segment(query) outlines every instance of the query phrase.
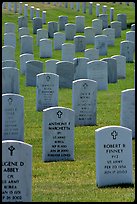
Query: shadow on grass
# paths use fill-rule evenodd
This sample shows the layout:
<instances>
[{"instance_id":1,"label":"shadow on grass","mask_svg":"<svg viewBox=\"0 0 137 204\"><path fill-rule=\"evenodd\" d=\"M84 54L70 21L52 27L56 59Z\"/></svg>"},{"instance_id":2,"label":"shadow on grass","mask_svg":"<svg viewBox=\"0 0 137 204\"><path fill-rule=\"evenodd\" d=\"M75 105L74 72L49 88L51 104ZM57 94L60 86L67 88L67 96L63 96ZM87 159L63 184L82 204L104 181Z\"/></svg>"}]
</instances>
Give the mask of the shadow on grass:
<instances>
[{"instance_id":1,"label":"shadow on grass","mask_svg":"<svg viewBox=\"0 0 137 204\"><path fill-rule=\"evenodd\" d=\"M128 184L124 183L126 184L122 184L112 185L110 187L110 185L98 187L101 188L134 188L134 184Z\"/></svg>"}]
</instances>

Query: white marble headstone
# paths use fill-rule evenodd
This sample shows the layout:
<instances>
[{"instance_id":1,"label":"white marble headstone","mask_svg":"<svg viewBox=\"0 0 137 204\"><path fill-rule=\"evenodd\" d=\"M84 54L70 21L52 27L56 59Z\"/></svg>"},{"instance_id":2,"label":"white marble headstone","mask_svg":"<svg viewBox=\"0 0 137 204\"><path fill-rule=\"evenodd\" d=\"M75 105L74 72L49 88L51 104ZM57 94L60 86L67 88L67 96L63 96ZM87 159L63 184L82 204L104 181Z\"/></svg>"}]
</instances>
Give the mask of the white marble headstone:
<instances>
[{"instance_id":1,"label":"white marble headstone","mask_svg":"<svg viewBox=\"0 0 137 204\"><path fill-rule=\"evenodd\" d=\"M131 184L133 183L132 174L132 132L130 129L120 126L104 126L106 127L99 128L95 130L96 153L96 183L98 187L101 187L115 185L127 184Z\"/></svg>"},{"instance_id":2,"label":"white marble headstone","mask_svg":"<svg viewBox=\"0 0 137 204\"><path fill-rule=\"evenodd\" d=\"M42 111L43 109L55 106L58 106L58 100L59 82L59 76L57 74L51 73L41 73L36 76L36 110L38 111Z\"/></svg>"},{"instance_id":3,"label":"white marble headstone","mask_svg":"<svg viewBox=\"0 0 137 204\"><path fill-rule=\"evenodd\" d=\"M92 125L96 125L96 118L97 110L96 112L97 96L97 82L93 80L87 79L78 79L80 80L75 80L73 81L72 92L72 108L75 112L75 126L81 126Z\"/></svg>"},{"instance_id":4,"label":"white marble headstone","mask_svg":"<svg viewBox=\"0 0 137 204\"><path fill-rule=\"evenodd\" d=\"M24 97L18 94L14 94L8 93L10 94L2 94L2 140L6 140L11 139L15 140L24 141Z\"/></svg>"},{"instance_id":5,"label":"white marble headstone","mask_svg":"<svg viewBox=\"0 0 137 204\"><path fill-rule=\"evenodd\" d=\"M2 202L8 202L6 203L13 202L32 202L32 145L20 141L10 140L5 140L7 141L2 141Z\"/></svg>"},{"instance_id":6,"label":"white marble headstone","mask_svg":"<svg viewBox=\"0 0 137 204\"><path fill-rule=\"evenodd\" d=\"M43 110L43 142L42 157L43 161L61 161L74 160L74 110L68 108L60 107L51 107L53 108L48 108Z\"/></svg>"}]
</instances>

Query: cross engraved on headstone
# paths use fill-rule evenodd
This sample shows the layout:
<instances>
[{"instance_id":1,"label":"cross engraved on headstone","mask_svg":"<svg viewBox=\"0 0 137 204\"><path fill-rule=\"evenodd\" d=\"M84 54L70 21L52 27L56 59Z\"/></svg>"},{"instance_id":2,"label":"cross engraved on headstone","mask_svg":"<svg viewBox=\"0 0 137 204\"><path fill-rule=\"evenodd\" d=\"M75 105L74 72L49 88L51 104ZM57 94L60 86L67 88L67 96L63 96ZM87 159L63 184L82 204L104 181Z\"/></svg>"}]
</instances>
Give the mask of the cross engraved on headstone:
<instances>
[{"instance_id":1,"label":"cross engraved on headstone","mask_svg":"<svg viewBox=\"0 0 137 204\"><path fill-rule=\"evenodd\" d=\"M63 113L60 111L58 111L57 114L58 118L62 118L61 117Z\"/></svg>"},{"instance_id":2,"label":"cross engraved on headstone","mask_svg":"<svg viewBox=\"0 0 137 204\"><path fill-rule=\"evenodd\" d=\"M12 146L11 145L8 149L10 150L10 155L13 156L13 150L14 150L16 149Z\"/></svg>"},{"instance_id":3,"label":"cross engraved on headstone","mask_svg":"<svg viewBox=\"0 0 137 204\"><path fill-rule=\"evenodd\" d=\"M13 100L12 98L8 98L9 105L11 105L11 104Z\"/></svg>"},{"instance_id":4,"label":"cross engraved on headstone","mask_svg":"<svg viewBox=\"0 0 137 204\"><path fill-rule=\"evenodd\" d=\"M116 139L116 137L118 134L119 133L114 130L115 131L111 132L111 136L113 136L113 139Z\"/></svg>"},{"instance_id":5,"label":"cross engraved on headstone","mask_svg":"<svg viewBox=\"0 0 137 204\"><path fill-rule=\"evenodd\" d=\"M87 86L88 86L85 82L83 85L83 86L85 90Z\"/></svg>"},{"instance_id":6,"label":"cross engraved on headstone","mask_svg":"<svg viewBox=\"0 0 137 204\"><path fill-rule=\"evenodd\" d=\"M49 81L50 80L50 76L46 76L46 80Z\"/></svg>"}]
</instances>

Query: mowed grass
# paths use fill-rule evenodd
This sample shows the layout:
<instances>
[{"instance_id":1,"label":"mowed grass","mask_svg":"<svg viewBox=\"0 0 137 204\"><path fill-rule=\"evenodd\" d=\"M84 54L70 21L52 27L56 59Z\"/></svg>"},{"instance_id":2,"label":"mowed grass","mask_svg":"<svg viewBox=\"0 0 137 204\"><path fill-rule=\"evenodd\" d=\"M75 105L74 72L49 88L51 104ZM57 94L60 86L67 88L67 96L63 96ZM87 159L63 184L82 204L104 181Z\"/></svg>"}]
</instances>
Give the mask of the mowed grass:
<instances>
[{"instance_id":1,"label":"mowed grass","mask_svg":"<svg viewBox=\"0 0 137 204\"><path fill-rule=\"evenodd\" d=\"M98 128L110 125L120 125L121 92L126 89L134 88L134 63L126 63L126 79L120 79L117 83L108 85L108 91L97 91L97 125L91 126L75 127L75 135L74 139L75 149L75 161L53 162L42 162L42 112L36 112L36 87L25 87L25 76L20 74L20 95L24 96L24 112L25 116L24 120L25 124L24 126L25 130L24 136L25 140L24 142L31 144L33 152L32 169L32 201L35 202L133 202L135 199L135 185L128 185L99 188L96 185L96 174L95 151L95 130ZM65 8L63 3L62 7L57 6L53 6L53 2L49 4L45 3L45 4L35 2L23 2L23 4L28 3L29 7L33 5L36 8L47 11L46 16L46 23L43 28L47 29L47 22L52 21L58 21L58 16L63 15L68 16L68 22L75 23L75 16L80 15L85 16L85 26L92 26L92 20L96 18L95 13L95 7L96 3L93 3L93 14L89 15L87 6L86 14L82 14L82 9L77 13L75 4L73 11L70 7L70 1L67 9ZM107 14L110 15L109 8L114 6L114 20L117 20L117 13L123 13L127 14L128 29L121 32L121 38L115 39L115 47L108 47L108 52L107 56L100 56L100 59L120 54L120 42L126 39L126 32L130 30L131 23L135 23L135 7L132 6L132 2L128 7L124 2L121 6L119 3L114 4L111 2L100 2L100 14L102 11L102 5L107 5ZM16 54L17 68L20 69L20 46L18 32L18 13L13 13L13 6L10 12L6 9L2 9L2 45L4 41L4 22L12 22L16 24L16 40L17 38ZM59 101L58 105L63 107L72 108L72 89L59 89ZM28 9L29 16L28 19L28 24L30 31L30 35L33 36L34 44L34 59L44 61L44 71L46 71L45 61L51 58L39 59L39 49L36 44L36 36L32 32L32 22L30 19L30 9ZM133 158L133 180L135 176L135 140L132 140ZM53 55L52 59L56 59L61 60L61 51L55 51L53 48ZM85 53L80 53L76 53L76 57L83 57ZM94 47L93 45L87 45L87 48ZM65 41L69 43L74 41Z\"/></svg>"}]
</instances>

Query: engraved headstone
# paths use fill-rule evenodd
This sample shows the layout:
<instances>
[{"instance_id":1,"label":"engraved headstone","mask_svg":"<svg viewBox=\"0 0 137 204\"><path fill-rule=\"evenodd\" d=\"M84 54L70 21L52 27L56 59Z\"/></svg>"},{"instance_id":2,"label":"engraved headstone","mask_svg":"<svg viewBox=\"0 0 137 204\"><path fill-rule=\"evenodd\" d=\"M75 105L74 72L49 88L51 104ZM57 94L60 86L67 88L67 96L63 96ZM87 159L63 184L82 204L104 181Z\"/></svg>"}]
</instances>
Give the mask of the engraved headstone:
<instances>
[{"instance_id":1,"label":"engraved headstone","mask_svg":"<svg viewBox=\"0 0 137 204\"><path fill-rule=\"evenodd\" d=\"M131 31L135 31L135 24L132 24L131 27Z\"/></svg>"},{"instance_id":2,"label":"engraved headstone","mask_svg":"<svg viewBox=\"0 0 137 204\"><path fill-rule=\"evenodd\" d=\"M85 36L80 35L76 35L75 37L74 35L74 42L75 48L75 52L84 52L86 48L86 40Z\"/></svg>"},{"instance_id":3,"label":"engraved headstone","mask_svg":"<svg viewBox=\"0 0 137 204\"><path fill-rule=\"evenodd\" d=\"M18 28L24 27L28 27L28 17L26 16L19 16L18 19Z\"/></svg>"},{"instance_id":4,"label":"engraved headstone","mask_svg":"<svg viewBox=\"0 0 137 204\"><path fill-rule=\"evenodd\" d=\"M64 16L62 15L58 17L59 29L59 31L65 30L65 24L69 23L68 22L68 16Z\"/></svg>"},{"instance_id":5,"label":"engraved headstone","mask_svg":"<svg viewBox=\"0 0 137 204\"><path fill-rule=\"evenodd\" d=\"M99 17L100 9L100 4L98 2L96 5L96 17Z\"/></svg>"},{"instance_id":6,"label":"engraved headstone","mask_svg":"<svg viewBox=\"0 0 137 204\"><path fill-rule=\"evenodd\" d=\"M117 38L121 37L121 22L119 21L112 21L110 25L111 28L115 29L115 38Z\"/></svg>"},{"instance_id":7,"label":"engraved headstone","mask_svg":"<svg viewBox=\"0 0 137 204\"><path fill-rule=\"evenodd\" d=\"M103 28L103 33L102 34L107 36L108 38L107 37L107 42L108 46L114 46L115 40L115 29L111 28L105 28L104 30Z\"/></svg>"},{"instance_id":8,"label":"engraved headstone","mask_svg":"<svg viewBox=\"0 0 137 204\"><path fill-rule=\"evenodd\" d=\"M96 60L100 59L99 58L99 50L95 48L88 48L90 49L86 49L85 52L85 57L90 59L89 60L89 61Z\"/></svg>"},{"instance_id":9,"label":"engraved headstone","mask_svg":"<svg viewBox=\"0 0 137 204\"><path fill-rule=\"evenodd\" d=\"M106 62L99 60L94 60L87 63L87 75L88 79L94 80L97 81L98 86L98 90L107 90L108 88L108 67L107 62Z\"/></svg>"},{"instance_id":10,"label":"engraved headstone","mask_svg":"<svg viewBox=\"0 0 137 204\"><path fill-rule=\"evenodd\" d=\"M34 16L34 6L31 6L30 9L30 19L33 20Z\"/></svg>"},{"instance_id":11,"label":"engraved headstone","mask_svg":"<svg viewBox=\"0 0 137 204\"><path fill-rule=\"evenodd\" d=\"M4 46L8 45L11 46L15 47L16 49L16 37L15 33L5 33L4 36Z\"/></svg>"},{"instance_id":12,"label":"engraved headstone","mask_svg":"<svg viewBox=\"0 0 137 204\"><path fill-rule=\"evenodd\" d=\"M126 78L126 57L122 55L113 55L112 58L116 59L117 63L117 77L118 79L122 79Z\"/></svg>"},{"instance_id":13,"label":"engraved headstone","mask_svg":"<svg viewBox=\"0 0 137 204\"><path fill-rule=\"evenodd\" d=\"M27 53L32 54L33 54L33 37L29 35L25 35L21 36L21 49L20 53L23 54Z\"/></svg>"},{"instance_id":14,"label":"engraved headstone","mask_svg":"<svg viewBox=\"0 0 137 204\"><path fill-rule=\"evenodd\" d=\"M102 34L102 30L103 26L102 28L103 24L102 26L102 20L100 19L93 19L92 22L92 26L95 30L95 35L101 35Z\"/></svg>"},{"instance_id":15,"label":"engraved headstone","mask_svg":"<svg viewBox=\"0 0 137 204\"><path fill-rule=\"evenodd\" d=\"M73 63L68 61L59 61L61 62L57 62L56 65L57 65L56 69L56 71L57 69L56 74L59 75L59 88L72 88L72 81L74 80L75 68Z\"/></svg>"},{"instance_id":16,"label":"engraved headstone","mask_svg":"<svg viewBox=\"0 0 137 204\"><path fill-rule=\"evenodd\" d=\"M84 31L85 23L85 16L75 16L76 32L81 33L85 32Z\"/></svg>"},{"instance_id":17,"label":"engraved headstone","mask_svg":"<svg viewBox=\"0 0 137 204\"><path fill-rule=\"evenodd\" d=\"M96 125L96 109L97 91L97 82L89 79L78 79L80 80L75 80L73 81L72 92L72 108L75 112L75 126L81 126L92 125Z\"/></svg>"},{"instance_id":18,"label":"engraved headstone","mask_svg":"<svg viewBox=\"0 0 137 204\"><path fill-rule=\"evenodd\" d=\"M76 69L74 76L74 80L81 79L86 79L87 77L87 63L89 60L89 58L83 57L77 57L79 58L74 58L73 60L75 71Z\"/></svg>"},{"instance_id":19,"label":"engraved headstone","mask_svg":"<svg viewBox=\"0 0 137 204\"><path fill-rule=\"evenodd\" d=\"M95 48L99 50L99 56L102 56L107 55L108 43L107 45L108 37L105 35L96 35L95 38Z\"/></svg>"},{"instance_id":20,"label":"engraved headstone","mask_svg":"<svg viewBox=\"0 0 137 204\"><path fill-rule=\"evenodd\" d=\"M51 22L48 22L48 37L50 38L54 38L54 33L57 32L58 32L58 22L53 21L49 21Z\"/></svg>"},{"instance_id":21,"label":"engraved headstone","mask_svg":"<svg viewBox=\"0 0 137 204\"><path fill-rule=\"evenodd\" d=\"M38 17L34 17L32 23L33 21L33 34L37 34L37 29L41 29L42 27L42 18Z\"/></svg>"},{"instance_id":22,"label":"engraved headstone","mask_svg":"<svg viewBox=\"0 0 137 204\"><path fill-rule=\"evenodd\" d=\"M48 38L48 30L44 29L37 29L37 34L36 39L38 47L40 43L41 38L42 39Z\"/></svg>"},{"instance_id":23,"label":"engraved headstone","mask_svg":"<svg viewBox=\"0 0 137 204\"><path fill-rule=\"evenodd\" d=\"M24 96L17 94L7 93L9 94L2 94L2 140L15 140L24 141Z\"/></svg>"},{"instance_id":24,"label":"engraved headstone","mask_svg":"<svg viewBox=\"0 0 137 204\"><path fill-rule=\"evenodd\" d=\"M41 39L39 42L39 54L40 58L51 58L52 56L52 40L50 39L44 38L46 39Z\"/></svg>"},{"instance_id":25,"label":"engraved headstone","mask_svg":"<svg viewBox=\"0 0 137 204\"><path fill-rule=\"evenodd\" d=\"M5 24L4 22L4 33L15 33L15 27L16 29L15 24L15 23L10 22L6 22Z\"/></svg>"},{"instance_id":26,"label":"engraved headstone","mask_svg":"<svg viewBox=\"0 0 137 204\"><path fill-rule=\"evenodd\" d=\"M114 8L112 6L110 9L110 22L113 21L114 21Z\"/></svg>"},{"instance_id":27,"label":"engraved headstone","mask_svg":"<svg viewBox=\"0 0 137 204\"><path fill-rule=\"evenodd\" d=\"M126 40L131 41L135 43L135 31L130 31L126 32Z\"/></svg>"},{"instance_id":28,"label":"engraved headstone","mask_svg":"<svg viewBox=\"0 0 137 204\"><path fill-rule=\"evenodd\" d=\"M108 28L108 14L99 14L99 19L103 20L102 21L102 29Z\"/></svg>"},{"instance_id":29,"label":"engraved headstone","mask_svg":"<svg viewBox=\"0 0 137 204\"><path fill-rule=\"evenodd\" d=\"M55 106L58 106L58 99L59 81L59 76L57 74L51 73L41 73L36 76L36 110L38 111L42 111L43 109Z\"/></svg>"},{"instance_id":30,"label":"engraved headstone","mask_svg":"<svg viewBox=\"0 0 137 204\"><path fill-rule=\"evenodd\" d=\"M104 61L108 63L108 83L117 83L117 63L116 59L112 58L103 58L102 61Z\"/></svg>"},{"instance_id":31,"label":"engraved headstone","mask_svg":"<svg viewBox=\"0 0 137 204\"><path fill-rule=\"evenodd\" d=\"M46 66L46 72L53 73L57 74L56 73L56 63L60 61L55 59L51 59L49 60L48 60L45 62Z\"/></svg>"},{"instance_id":32,"label":"engraved headstone","mask_svg":"<svg viewBox=\"0 0 137 204\"><path fill-rule=\"evenodd\" d=\"M75 57L75 45L72 43L63 43L62 46L62 61L68 61L73 62L73 58Z\"/></svg>"},{"instance_id":33,"label":"engraved headstone","mask_svg":"<svg viewBox=\"0 0 137 204\"><path fill-rule=\"evenodd\" d=\"M91 27L85 27L84 29L84 33L86 40L86 44L94 44L95 40L95 29Z\"/></svg>"},{"instance_id":34,"label":"engraved headstone","mask_svg":"<svg viewBox=\"0 0 137 204\"><path fill-rule=\"evenodd\" d=\"M32 202L32 145L20 141L8 140L6 141L2 141L2 202L28 202Z\"/></svg>"},{"instance_id":35,"label":"engraved headstone","mask_svg":"<svg viewBox=\"0 0 137 204\"><path fill-rule=\"evenodd\" d=\"M66 24L65 25L65 32L66 40L73 40L75 35L76 35L76 24L68 23Z\"/></svg>"},{"instance_id":36,"label":"engraved headstone","mask_svg":"<svg viewBox=\"0 0 137 204\"><path fill-rule=\"evenodd\" d=\"M127 28L127 15L125 14L117 14L117 21L120 21L121 23L121 28L122 30L126 30Z\"/></svg>"},{"instance_id":37,"label":"engraved headstone","mask_svg":"<svg viewBox=\"0 0 137 204\"><path fill-rule=\"evenodd\" d=\"M68 108L60 107L52 107L43 110L43 142L42 157L43 161L61 161L74 160L74 110Z\"/></svg>"},{"instance_id":38,"label":"engraved headstone","mask_svg":"<svg viewBox=\"0 0 137 204\"><path fill-rule=\"evenodd\" d=\"M131 89L127 89L122 91L121 94L121 103L120 120L120 125L128 128L132 130L132 138L135 138L135 88Z\"/></svg>"},{"instance_id":39,"label":"engraved headstone","mask_svg":"<svg viewBox=\"0 0 137 204\"><path fill-rule=\"evenodd\" d=\"M34 54L24 53L26 54L21 54L20 57L20 70L21 74L26 74L26 62L30 60L34 60Z\"/></svg>"},{"instance_id":40,"label":"engraved headstone","mask_svg":"<svg viewBox=\"0 0 137 204\"><path fill-rule=\"evenodd\" d=\"M36 86L36 75L42 73L43 71L43 62L38 60L29 60L31 61L27 61L26 64L26 86Z\"/></svg>"},{"instance_id":41,"label":"engraved headstone","mask_svg":"<svg viewBox=\"0 0 137 204\"><path fill-rule=\"evenodd\" d=\"M2 61L7 60L15 60L15 47L7 45L6 46L2 46Z\"/></svg>"},{"instance_id":42,"label":"engraved headstone","mask_svg":"<svg viewBox=\"0 0 137 204\"><path fill-rule=\"evenodd\" d=\"M132 132L130 129L120 126L107 126L105 127L99 128L95 130L96 154L96 183L98 187L127 184L131 184L133 183L132 174Z\"/></svg>"},{"instance_id":43,"label":"engraved headstone","mask_svg":"<svg viewBox=\"0 0 137 204\"><path fill-rule=\"evenodd\" d=\"M120 55L122 55L126 57L126 62L134 62L134 58L135 48L135 43L131 41L125 40L126 41L121 41L120 46Z\"/></svg>"},{"instance_id":44,"label":"engraved headstone","mask_svg":"<svg viewBox=\"0 0 137 204\"><path fill-rule=\"evenodd\" d=\"M19 38L21 42L21 36L25 35L29 35L30 33L29 28L27 27L22 27L18 29L19 34Z\"/></svg>"},{"instance_id":45,"label":"engraved headstone","mask_svg":"<svg viewBox=\"0 0 137 204\"><path fill-rule=\"evenodd\" d=\"M54 33L54 49L57 50L61 50L62 48L62 44L65 43L65 34L62 32L58 32Z\"/></svg>"},{"instance_id":46,"label":"engraved headstone","mask_svg":"<svg viewBox=\"0 0 137 204\"><path fill-rule=\"evenodd\" d=\"M42 24L46 24L46 11L42 11Z\"/></svg>"},{"instance_id":47,"label":"engraved headstone","mask_svg":"<svg viewBox=\"0 0 137 204\"><path fill-rule=\"evenodd\" d=\"M19 70L17 68L13 67L6 67L2 68L2 92L3 94L8 93L12 93L19 94Z\"/></svg>"}]
</instances>

